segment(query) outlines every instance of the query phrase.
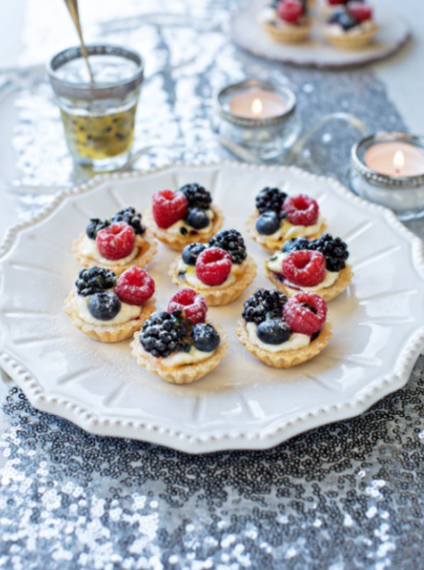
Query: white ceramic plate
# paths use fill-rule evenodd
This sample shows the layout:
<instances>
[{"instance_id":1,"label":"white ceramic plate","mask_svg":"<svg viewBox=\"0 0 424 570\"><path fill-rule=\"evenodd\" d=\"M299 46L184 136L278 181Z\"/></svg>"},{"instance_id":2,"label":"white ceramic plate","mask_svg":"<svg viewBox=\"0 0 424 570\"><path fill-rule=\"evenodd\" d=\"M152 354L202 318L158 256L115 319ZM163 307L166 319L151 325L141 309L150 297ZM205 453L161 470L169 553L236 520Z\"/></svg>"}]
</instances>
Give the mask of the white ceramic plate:
<instances>
[{"instance_id":1,"label":"white ceramic plate","mask_svg":"<svg viewBox=\"0 0 424 570\"><path fill-rule=\"evenodd\" d=\"M253 0L246 3L234 13L231 23L231 37L236 44L257 56L301 66L315 66L327 68L341 68L366 64L386 58L394 54L406 43L410 36L409 28L403 20L389 9L385 2L380 2L375 8L375 16L380 28L373 42L365 48L357 50L338 50L325 41L320 30L322 23L322 16L315 14L315 24L309 40L299 44L280 44L273 41L258 21L258 14L262 6L266 4L266 0Z\"/></svg>"},{"instance_id":2,"label":"white ceramic plate","mask_svg":"<svg viewBox=\"0 0 424 570\"><path fill-rule=\"evenodd\" d=\"M332 179L314 176L294 168L262 167L232 164L196 167L178 165L146 174L113 175L59 196L52 207L32 221L9 234L0 263L0 364L19 385L36 408L65 417L92 433L140 439L195 453L237 448L267 448L305 430L359 414L379 399L406 383L424 341L424 262L421 242L404 228L389 211L362 201ZM356 278L348 291L330 304L329 317L333 324L334 336L329 346L318 358L300 367L287 371L269 369L244 350L233 331L242 308L242 298L227 307L211 309L211 318L222 324L230 335L231 344L228 356L212 374L193 385L177 387L150 375L137 365L130 355L128 343L104 345L91 340L72 327L70 320L62 311L63 301L73 286L79 267L70 254L71 242L86 225L89 217L107 217L123 206L133 205L142 211L149 206L152 193L161 188L176 188L190 181L198 181L212 190L216 204L225 210L227 228L234 227L244 232L244 222L254 206L254 196L265 185L284 187L291 193L305 192L317 198L332 232L348 241ZM174 289L167 274L169 265L176 254L161 246L159 255L148 268L157 283L159 307L165 307ZM262 268L267 254L247 237L248 249L259 265L259 276L243 298L249 296L257 286L268 286Z\"/></svg>"}]
</instances>

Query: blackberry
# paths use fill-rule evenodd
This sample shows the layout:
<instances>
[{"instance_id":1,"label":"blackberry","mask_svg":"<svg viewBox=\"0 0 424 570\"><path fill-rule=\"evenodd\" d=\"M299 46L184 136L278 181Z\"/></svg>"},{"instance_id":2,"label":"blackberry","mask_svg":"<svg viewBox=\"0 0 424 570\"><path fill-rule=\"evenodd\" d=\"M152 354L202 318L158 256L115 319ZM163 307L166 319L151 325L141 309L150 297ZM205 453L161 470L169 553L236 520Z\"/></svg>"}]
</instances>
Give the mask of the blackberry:
<instances>
[{"instance_id":1,"label":"blackberry","mask_svg":"<svg viewBox=\"0 0 424 570\"><path fill-rule=\"evenodd\" d=\"M142 218L142 214L136 212L135 208L131 207L126 208L116 213L111 219L111 223L124 222L130 225L133 229L136 235L141 235L145 232L146 228L142 224L141 220Z\"/></svg>"},{"instance_id":2,"label":"blackberry","mask_svg":"<svg viewBox=\"0 0 424 570\"><path fill-rule=\"evenodd\" d=\"M295 238L287 241L284 245L282 249L283 253L288 253L293 251L297 251L311 249L311 242L306 238L301 237L299 238Z\"/></svg>"},{"instance_id":3,"label":"blackberry","mask_svg":"<svg viewBox=\"0 0 424 570\"><path fill-rule=\"evenodd\" d=\"M180 190L185 196L188 202L188 208L200 208L204 210L209 209L212 202L212 198L210 192L208 191L202 186L196 183L193 183L182 186Z\"/></svg>"},{"instance_id":4,"label":"blackberry","mask_svg":"<svg viewBox=\"0 0 424 570\"><path fill-rule=\"evenodd\" d=\"M189 351L191 346L188 340L188 325L179 312L170 313L164 312L157 312L152 314L150 318L143 323L142 330L140 336L140 342L144 349L155 357L166 357L173 352L178 351Z\"/></svg>"},{"instance_id":5,"label":"blackberry","mask_svg":"<svg viewBox=\"0 0 424 570\"><path fill-rule=\"evenodd\" d=\"M209 247L218 247L229 253L233 264L241 264L247 257L246 247L242 235L237 230L231 229L222 231L212 237L209 243Z\"/></svg>"},{"instance_id":6,"label":"blackberry","mask_svg":"<svg viewBox=\"0 0 424 570\"><path fill-rule=\"evenodd\" d=\"M348 259L349 255L347 244L340 238L333 238L329 233L319 238L311 241L309 248L313 250L321 252L324 256L326 260L326 269L329 271L338 272L346 266L346 260Z\"/></svg>"},{"instance_id":7,"label":"blackberry","mask_svg":"<svg viewBox=\"0 0 424 570\"><path fill-rule=\"evenodd\" d=\"M281 317L283 312L284 307L287 301L287 297L281 292L277 290L267 290L264 288L260 288L255 291L251 297L244 302L244 307L242 315L246 322L253 322L258 325L271 317Z\"/></svg>"},{"instance_id":8,"label":"blackberry","mask_svg":"<svg viewBox=\"0 0 424 570\"><path fill-rule=\"evenodd\" d=\"M90 221L86 229L86 233L89 239L95 240L99 231L109 226L112 223L108 220L104 220L93 218L94 219L90 219Z\"/></svg>"},{"instance_id":9,"label":"blackberry","mask_svg":"<svg viewBox=\"0 0 424 570\"><path fill-rule=\"evenodd\" d=\"M263 212L273 211L280 214L282 207L287 195L279 189L275 188L265 187L259 193L256 198L256 207L260 214L265 213Z\"/></svg>"},{"instance_id":10,"label":"blackberry","mask_svg":"<svg viewBox=\"0 0 424 570\"><path fill-rule=\"evenodd\" d=\"M95 266L88 269L82 269L76 282L75 283L78 295L83 296L87 296L113 288L116 284L117 278L115 273L105 268Z\"/></svg>"},{"instance_id":11,"label":"blackberry","mask_svg":"<svg viewBox=\"0 0 424 570\"><path fill-rule=\"evenodd\" d=\"M206 248L205 244L197 243L188 244L184 249L182 253L182 258L185 264L188 265L195 266L198 257Z\"/></svg>"}]
</instances>

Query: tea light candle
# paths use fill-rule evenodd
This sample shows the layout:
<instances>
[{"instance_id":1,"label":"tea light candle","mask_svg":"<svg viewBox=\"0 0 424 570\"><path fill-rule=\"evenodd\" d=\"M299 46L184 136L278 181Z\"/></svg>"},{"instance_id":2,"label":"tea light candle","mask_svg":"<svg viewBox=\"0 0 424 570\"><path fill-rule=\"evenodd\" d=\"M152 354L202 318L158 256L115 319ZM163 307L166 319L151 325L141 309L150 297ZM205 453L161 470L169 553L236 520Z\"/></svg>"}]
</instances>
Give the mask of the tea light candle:
<instances>
[{"instance_id":1,"label":"tea light candle","mask_svg":"<svg viewBox=\"0 0 424 570\"><path fill-rule=\"evenodd\" d=\"M365 163L369 168L377 173L397 178L404 177L419 176L424 174L424 151L416 146L405 142L397 141L385 142L376 144L367 149L365 156Z\"/></svg>"},{"instance_id":2,"label":"tea light candle","mask_svg":"<svg viewBox=\"0 0 424 570\"><path fill-rule=\"evenodd\" d=\"M262 160L278 157L295 142L300 129L300 123L295 112L296 106L296 97L293 91L288 87L275 85L270 82L257 79L249 79L233 85L227 86L218 93L215 106L216 114L214 128L222 141L230 141L235 144L246 149Z\"/></svg>"},{"instance_id":3,"label":"tea light candle","mask_svg":"<svg viewBox=\"0 0 424 570\"><path fill-rule=\"evenodd\" d=\"M254 119L266 119L282 115L286 111L287 105L282 96L275 92L258 89L253 89L233 94L229 101L229 107L231 112L238 117Z\"/></svg>"},{"instance_id":4,"label":"tea light candle","mask_svg":"<svg viewBox=\"0 0 424 570\"><path fill-rule=\"evenodd\" d=\"M361 196L369 200L385 206L391 209L403 220L415 219L424 215L424 138L402 133L379 133L365 138L353 146L351 156L351 181L354 191Z\"/></svg>"}]
</instances>

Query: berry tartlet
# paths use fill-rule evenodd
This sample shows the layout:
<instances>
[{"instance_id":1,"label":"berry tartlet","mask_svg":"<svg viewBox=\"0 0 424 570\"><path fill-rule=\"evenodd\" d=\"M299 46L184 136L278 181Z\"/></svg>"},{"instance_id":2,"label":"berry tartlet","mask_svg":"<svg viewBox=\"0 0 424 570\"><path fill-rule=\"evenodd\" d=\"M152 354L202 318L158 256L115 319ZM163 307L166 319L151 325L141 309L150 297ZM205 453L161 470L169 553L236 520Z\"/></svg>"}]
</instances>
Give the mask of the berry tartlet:
<instances>
[{"instance_id":1,"label":"berry tartlet","mask_svg":"<svg viewBox=\"0 0 424 570\"><path fill-rule=\"evenodd\" d=\"M298 293L289 299L280 291L260 288L248 299L244 303L243 318L238 321L236 332L240 341L250 353L269 366L276 368L289 368L303 363L313 358L326 347L331 336L331 326L326 322L327 310L326 301L316 294L304 292Z\"/></svg>"},{"instance_id":2,"label":"berry tartlet","mask_svg":"<svg viewBox=\"0 0 424 570\"><path fill-rule=\"evenodd\" d=\"M242 235L234 229L222 231L214 236L207 245L199 243L190 244L184 248L181 256L171 265L170 274L173 282L181 288L191 287L206 298L208 305L213 306L222 306L234 301L253 281L256 275L256 264L252 258L248 256Z\"/></svg>"},{"instance_id":3,"label":"berry tartlet","mask_svg":"<svg viewBox=\"0 0 424 570\"><path fill-rule=\"evenodd\" d=\"M349 254L347 246L340 238L333 238L329 233L319 238L310 241L305 238L296 238L285 243L281 252L274 253L265 263L266 276L277 288L288 296L292 296L300 291L317 293L327 301L331 301L345 290L351 282L353 275L351 266L346 264Z\"/></svg>"},{"instance_id":4,"label":"berry tartlet","mask_svg":"<svg viewBox=\"0 0 424 570\"><path fill-rule=\"evenodd\" d=\"M109 220L91 219L85 231L73 242L72 252L77 261L84 267L88 268L94 266L107 268L118 275L133 266L142 267L149 263L157 252L157 243L147 228L142 223L141 216L132 206L118 212Z\"/></svg>"},{"instance_id":5,"label":"berry tartlet","mask_svg":"<svg viewBox=\"0 0 424 570\"><path fill-rule=\"evenodd\" d=\"M187 244L196 242L205 243L221 228L224 220L222 212L212 201L212 196L208 190L196 183L183 185L178 191L162 190L154 193L152 199L152 208L146 215L146 222L157 239L169 247L177 251L182 251Z\"/></svg>"},{"instance_id":6,"label":"berry tartlet","mask_svg":"<svg viewBox=\"0 0 424 570\"><path fill-rule=\"evenodd\" d=\"M191 289L183 289L176 293L169 303L167 311L153 313L149 319L144 322L141 331L135 334L132 344L132 354L136 359L139 365L168 382L176 384L190 384L205 376L217 366L225 355L228 347L227 339L224 332L219 326L206 322L207 304L204 298Z\"/></svg>"},{"instance_id":7,"label":"berry tartlet","mask_svg":"<svg viewBox=\"0 0 424 570\"><path fill-rule=\"evenodd\" d=\"M325 38L335 47L341 49L359 49L367 45L371 42L378 31L378 26L373 19L373 8L363 1L350 1L346 5L338 8L331 12L323 31Z\"/></svg>"},{"instance_id":8,"label":"berry tartlet","mask_svg":"<svg viewBox=\"0 0 424 570\"><path fill-rule=\"evenodd\" d=\"M299 43L305 40L311 29L311 21L307 12L307 4L306 0L279 0L269 4L262 8L259 14L259 21L273 40L279 43Z\"/></svg>"},{"instance_id":9,"label":"berry tartlet","mask_svg":"<svg viewBox=\"0 0 424 570\"><path fill-rule=\"evenodd\" d=\"M327 226L324 218L320 212L318 203L311 197L303 194L289 196L278 188L265 187L256 198L256 211L247 219L247 229L252 238L263 247L272 253L280 249L286 241L299 237L305 237L312 239L319 237L325 230Z\"/></svg>"},{"instance_id":10,"label":"berry tartlet","mask_svg":"<svg viewBox=\"0 0 424 570\"><path fill-rule=\"evenodd\" d=\"M80 270L79 276L75 284L77 289L68 296L65 302L65 312L71 317L73 325L86 335L98 341L110 343L119 342L132 336L136 330L140 329L143 322L156 310L153 296L155 289L155 283L145 270L137 267L132 267L128 269L118 278L115 273L105 268L96 266Z\"/></svg>"}]
</instances>

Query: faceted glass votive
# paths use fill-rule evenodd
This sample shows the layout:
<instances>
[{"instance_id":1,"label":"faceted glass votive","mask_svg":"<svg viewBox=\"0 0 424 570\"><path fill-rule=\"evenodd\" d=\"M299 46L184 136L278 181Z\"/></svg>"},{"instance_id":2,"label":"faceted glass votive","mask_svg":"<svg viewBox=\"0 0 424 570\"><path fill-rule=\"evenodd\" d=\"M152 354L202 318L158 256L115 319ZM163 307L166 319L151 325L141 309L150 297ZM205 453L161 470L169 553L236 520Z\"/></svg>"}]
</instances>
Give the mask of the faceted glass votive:
<instances>
[{"instance_id":1,"label":"faceted glass votive","mask_svg":"<svg viewBox=\"0 0 424 570\"><path fill-rule=\"evenodd\" d=\"M424 138L403 133L387 133L383 132L366 137L353 146L351 156L350 183L355 193L366 199L391 209L403 221L413 220L424 216ZM400 158L400 163L398 167L395 162ZM389 154L386 158L383 153Z\"/></svg>"},{"instance_id":2,"label":"faceted glass votive","mask_svg":"<svg viewBox=\"0 0 424 570\"><path fill-rule=\"evenodd\" d=\"M296 96L290 88L283 86L276 86L270 82L257 79L249 79L222 89L217 96L215 104L216 115L214 119L214 128L224 146L231 149L231 142L244 149L261 160L270 160L280 157L288 150L298 137L300 130L300 123L296 109Z\"/></svg>"},{"instance_id":3,"label":"faceted glass votive","mask_svg":"<svg viewBox=\"0 0 424 570\"><path fill-rule=\"evenodd\" d=\"M89 58L95 82L90 82L88 70L80 48L69 48L54 56L49 65L49 77L60 108L67 144L74 159L79 165L90 166L97 172L114 170L123 166L128 160L133 142L136 110L144 73L143 59L135 52L115 46L88 46Z\"/></svg>"}]
</instances>

